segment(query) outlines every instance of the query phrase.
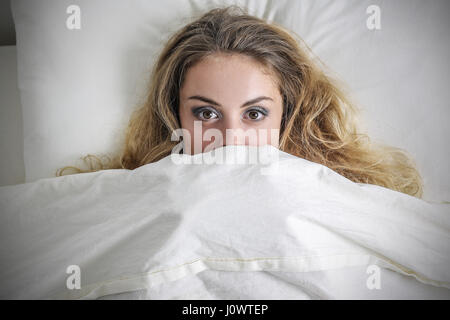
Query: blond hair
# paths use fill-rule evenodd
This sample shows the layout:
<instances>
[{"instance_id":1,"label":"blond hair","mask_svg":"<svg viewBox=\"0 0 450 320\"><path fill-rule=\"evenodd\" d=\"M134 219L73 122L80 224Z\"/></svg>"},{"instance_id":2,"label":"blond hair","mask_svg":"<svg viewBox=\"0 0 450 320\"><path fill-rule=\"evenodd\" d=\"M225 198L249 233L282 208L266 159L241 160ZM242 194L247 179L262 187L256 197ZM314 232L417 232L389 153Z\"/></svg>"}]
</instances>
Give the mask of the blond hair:
<instances>
[{"instance_id":1,"label":"blond hair","mask_svg":"<svg viewBox=\"0 0 450 320\"><path fill-rule=\"evenodd\" d=\"M366 134L361 133L357 125L357 108L344 91L344 85L334 77L327 75L314 60L311 50L298 35L278 25L250 15L240 7L235 5L211 10L185 26L170 37L153 68L146 102L132 114L127 128L124 147L121 154L105 161L91 154L83 159L90 168L65 167L57 171L57 175L62 175L71 169L77 172L88 172L106 169L133 169L159 160L169 155L178 141L171 141L171 133L181 126L178 113L179 101L179 92L188 69L208 55L219 53L242 54L253 58L272 71L277 78L284 108L280 132L279 149L296 156L324 165L354 182L378 185L421 198L423 193L421 177L413 161L405 150L378 143L373 143Z\"/></svg>"}]
</instances>

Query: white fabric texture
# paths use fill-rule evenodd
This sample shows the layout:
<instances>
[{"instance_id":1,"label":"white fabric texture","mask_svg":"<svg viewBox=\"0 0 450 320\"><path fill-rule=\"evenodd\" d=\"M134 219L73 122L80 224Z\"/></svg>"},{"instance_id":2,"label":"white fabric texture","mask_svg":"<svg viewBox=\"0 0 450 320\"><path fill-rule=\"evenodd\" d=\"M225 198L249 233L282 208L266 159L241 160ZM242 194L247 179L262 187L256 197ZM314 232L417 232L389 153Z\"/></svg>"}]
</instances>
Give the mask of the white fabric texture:
<instances>
[{"instance_id":1,"label":"white fabric texture","mask_svg":"<svg viewBox=\"0 0 450 320\"><path fill-rule=\"evenodd\" d=\"M450 21L448 15L450 3L446 0L398 0L394 1L368 0L214 0L167 0L163 1L133 0L84 0L38 1L16 0L11 2L17 34L18 76L23 112L25 177L27 182L54 176L57 169L69 165L77 164L76 160L87 154L112 153L119 149L130 113L144 100L151 68L168 36L210 8L232 4L238 4L248 8L249 13L283 25L303 38L313 51L329 68L328 72L335 75L348 84L348 90L362 111L361 125L373 139L405 149L413 155L425 180L424 198L435 201L450 200L450 176L449 148L445 137L450 136L449 111L450 92L447 88L450 78L449 65L450 43L447 39ZM75 4L79 6L81 14L81 29L70 30L66 28L67 8ZM367 28L368 8L372 5L378 5L381 16L381 29L371 30Z\"/></svg>"},{"instance_id":2,"label":"white fabric texture","mask_svg":"<svg viewBox=\"0 0 450 320\"><path fill-rule=\"evenodd\" d=\"M426 201L379 186L355 183L324 166L289 154L272 147L226 146L204 154L180 155L182 160L192 160L191 164L178 162L170 156L134 170L110 170L45 179L20 185L0 187L0 243L0 298L7 299L350 299L450 299L450 204ZM68 289L66 282L71 274L65 273L70 264L80 267L80 289ZM368 289L369 268L379 266L379 289ZM259 163L249 162L256 153ZM196 163L203 159L211 162Z\"/></svg>"}]
</instances>

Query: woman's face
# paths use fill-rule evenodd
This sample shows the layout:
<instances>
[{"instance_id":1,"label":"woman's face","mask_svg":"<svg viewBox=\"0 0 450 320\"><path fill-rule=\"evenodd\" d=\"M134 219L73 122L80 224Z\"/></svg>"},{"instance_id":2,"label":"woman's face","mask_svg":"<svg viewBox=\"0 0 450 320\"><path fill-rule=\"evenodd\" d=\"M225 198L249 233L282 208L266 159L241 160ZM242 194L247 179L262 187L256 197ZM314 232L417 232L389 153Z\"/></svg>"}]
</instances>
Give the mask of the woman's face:
<instances>
[{"instance_id":1,"label":"woman's face","mask_svg":"<svg viewBox=\"0 0 450 320\"><path fill-rule=\"evenodd\" d=\"M184 140L185 153L192 154L209 151L217 147L234 144L243 145L261 145L270 144L278 148L279 134L283 110L282 99L275 79L254 59L244 55L215 54L207 57L192 67L188 69L183 85L180 91L180 103L179 114L183 131L187 130L189 134Z\"/></svg>"}]
</instances>

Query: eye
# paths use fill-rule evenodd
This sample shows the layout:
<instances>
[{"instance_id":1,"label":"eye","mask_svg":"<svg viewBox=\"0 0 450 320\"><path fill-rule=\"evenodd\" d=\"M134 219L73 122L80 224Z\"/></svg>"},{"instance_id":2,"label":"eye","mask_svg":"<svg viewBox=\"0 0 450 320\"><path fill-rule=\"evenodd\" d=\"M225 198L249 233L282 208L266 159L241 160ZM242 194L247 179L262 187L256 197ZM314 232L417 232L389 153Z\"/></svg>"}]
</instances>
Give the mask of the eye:
<instances>
[{"instance_id":1,"label":"eye","mask_svg":"<svg viewBox=\"0 0 450 320\"><path fill-rule=\"evenodd\" d=\"M264 108L260 107L254 107L251 109L246 111L247 116L249 120L255 121L259 121L263 119L268 115L268 111Z\"/></svg>"},{"instance_id":2,"label":"eye","mask_svg":"<svg viewBox=\"0 0 450 320\"><path fill-rule=\"evenodd\" d=\"M194 115L198 118L203 121L206 121L220 117L219 116L213 109L206 107L197 107L199 108L194 108L192 111Z\"/></svg>"}]
</instances>

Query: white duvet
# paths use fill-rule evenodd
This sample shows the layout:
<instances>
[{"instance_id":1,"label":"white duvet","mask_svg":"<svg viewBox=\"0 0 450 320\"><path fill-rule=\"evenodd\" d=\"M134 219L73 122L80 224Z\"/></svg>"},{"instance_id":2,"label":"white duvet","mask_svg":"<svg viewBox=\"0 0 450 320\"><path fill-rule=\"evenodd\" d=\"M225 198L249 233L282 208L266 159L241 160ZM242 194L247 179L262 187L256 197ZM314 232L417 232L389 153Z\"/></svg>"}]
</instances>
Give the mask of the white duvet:
<instances>
[{"instance_id":1,"label":"white duvet","mask_svg":"<svg viewBox=\"0 0 450 320\"><path fill-rule=\"evenodd\" d=\"M134 170L108 170L92 173L45 179L30 183L0 188L1 231L0 266L0 298L7 299L313 299L450 299L450 204L429 202L378 186L354 183L324 166L282 152L273 147L227 146L205 154L180 156L193 162L180 164L169 156L155 163L146 165ZM261 163L247 163L256 149ZM194 162L203 159L214 162L198 164Z\"/></svg>"}]
</instances>

